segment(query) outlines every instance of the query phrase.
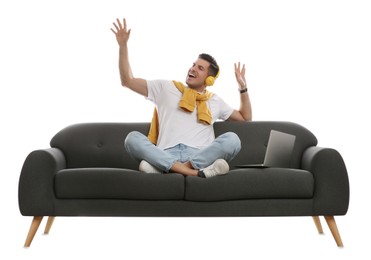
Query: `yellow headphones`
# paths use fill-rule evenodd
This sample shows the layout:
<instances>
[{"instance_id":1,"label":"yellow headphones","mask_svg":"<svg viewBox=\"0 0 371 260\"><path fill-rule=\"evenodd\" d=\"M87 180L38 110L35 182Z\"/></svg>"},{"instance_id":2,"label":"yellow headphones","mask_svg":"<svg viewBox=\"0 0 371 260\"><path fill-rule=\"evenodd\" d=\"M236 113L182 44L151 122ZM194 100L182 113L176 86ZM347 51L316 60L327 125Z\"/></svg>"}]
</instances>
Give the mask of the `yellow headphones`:
<instances>
[{"instance_id":1,"label":"yellow headphones","mask_svg":"<svg viewBox=\"0 0 371 260\"><path fill-rule=\"evenodd\" d=\"M214 76L208 76L205 81L206 85L207 86L211 86L216 82L214 81L218 78L220 71L220 69L219 69L217 74L214 78Z\"/></svg>"}]
</instances>

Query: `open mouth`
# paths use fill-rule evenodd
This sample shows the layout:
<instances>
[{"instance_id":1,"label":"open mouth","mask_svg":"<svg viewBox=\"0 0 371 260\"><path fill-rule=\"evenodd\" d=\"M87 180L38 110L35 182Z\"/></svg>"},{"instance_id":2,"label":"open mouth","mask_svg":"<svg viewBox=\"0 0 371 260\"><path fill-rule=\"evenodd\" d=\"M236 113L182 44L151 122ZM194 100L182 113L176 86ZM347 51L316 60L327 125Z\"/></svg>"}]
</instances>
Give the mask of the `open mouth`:
<instances>
[{"instance_id":1,"label":"open mouth","mask_svg":"<svg viewBox=\"0 0 371 260\"><path fill-rule=\"evenodd\" d=\"M196 75L191 72L188 74L189 79L190 78L196 78Z\"/></svg>"}]
</instances>

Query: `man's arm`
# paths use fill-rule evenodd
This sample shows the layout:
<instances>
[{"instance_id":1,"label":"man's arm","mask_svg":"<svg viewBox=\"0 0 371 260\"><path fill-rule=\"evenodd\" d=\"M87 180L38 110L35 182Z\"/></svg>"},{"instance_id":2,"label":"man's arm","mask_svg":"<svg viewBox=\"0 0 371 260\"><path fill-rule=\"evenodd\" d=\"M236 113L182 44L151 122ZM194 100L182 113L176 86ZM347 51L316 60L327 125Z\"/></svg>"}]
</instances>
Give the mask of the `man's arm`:
<instances>
[{"instance_id":1,"label":"man's arm","mask_svg":"<svg viewBox=\"0 0 371 260\"><path fill-rule=\"evenodd\" d=\"M131 29L127 30L126 19L123 19L123 26L119 19L117 19L117 24L113 23L116 30L111 28L111 30L115 35L117 41L119 45L119 69L121 81L122 86L128 87L130 89L146 97L148 96L148 91L147 84L146 80L139 78L134 78L129 61L128 52L128 48L127 43L129 39L130 35Z\"/></svg>"},{"instance_id":2,"label":"man's arm","mask_svg":"<svg viewBox=\"0 0 371 260\"><path fill-rule=\"evenodd\" d=\"M237 66L236 62L234 65L235 69L235 73L236 79L238 83L240 92L242 89L242 93L240 93L240 106L239 110L234 110L231 115L228 119L230 121L251 121L252 119L252 111L251 104L248 91L247 92L247 88L245 76L245 64L241 69L240 63L240 61Z\"/></svg>"}]
</instances>

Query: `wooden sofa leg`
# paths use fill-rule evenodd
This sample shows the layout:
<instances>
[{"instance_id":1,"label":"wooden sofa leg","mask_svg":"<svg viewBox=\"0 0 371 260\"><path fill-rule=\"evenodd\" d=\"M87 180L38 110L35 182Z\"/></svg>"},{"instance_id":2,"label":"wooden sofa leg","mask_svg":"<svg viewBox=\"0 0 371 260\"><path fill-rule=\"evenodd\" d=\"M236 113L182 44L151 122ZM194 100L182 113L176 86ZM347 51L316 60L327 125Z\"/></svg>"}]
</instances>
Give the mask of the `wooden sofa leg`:
<instances>
[{"instance_id":1,"label":"wooden sofa leg","mask_svg":"<svg viewBox=\"0 0 371 260\"><path fill-rule=\"evenodd\" d=\"M319 216L313 216L313 219L316 227L319 233L319 234L323 234L323 231Z\"/></svg>"},{"instance_id":2,"label":"wooden sofa leg","mask_svg":"<svg viewBox=\"0 0 371 260\"><path fill-rule=\"evenodd\" d=\"M38 229L43 218L43 216L34 216L25 242L24 247L29 247Z\"/></svg>"},{"instance_id":3,"label":"wooden sofa leg","mask_svg":"<svg viewBox=\"0 0 371 260\"><path fill-rule=\"evenodd\" d=\"M51 228L55 218L54 216L49 216L47 222L46 226L45 227L44 234L49 234L49 232Z\"/></svg>"},{"instance_id":4,"label":"wooden sofa leg","mask_svg":"<svg viewBox=\"0 0 371 260\"><path fill-rule=\"evenodd\" d=\"M331 232L335 240L338 247L343 247L343 244L341 239L340 234L337 227L334 216L324 216L324 217Z\"/></svg>"}]
</instances>

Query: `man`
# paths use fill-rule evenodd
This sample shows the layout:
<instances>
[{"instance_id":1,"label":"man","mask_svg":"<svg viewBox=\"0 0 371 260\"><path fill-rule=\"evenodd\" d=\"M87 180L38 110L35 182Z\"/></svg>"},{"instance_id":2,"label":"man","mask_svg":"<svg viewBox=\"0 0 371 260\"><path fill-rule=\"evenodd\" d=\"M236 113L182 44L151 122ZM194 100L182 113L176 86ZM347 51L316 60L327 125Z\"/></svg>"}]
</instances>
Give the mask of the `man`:
<instances>
[{"instance_id":1,"label":"man","mask_svg":"<svg viewBox=\"0 0 371 260\"><path fill-rule=\"evenodd\" d=\"M236 110L227 105L220 97L206 90L207 86L212 85L219 74L219 67L214 58L207 54L201 54L189 70L186 79L186 86L177 81L159 80L147 80L133 76L128 57L128 42L131 30L127 28L126 19L122 22L118 19L113 24L115 29L110 28L115 35L119 46L119 70L122 85L154 102L156 106L153 119L148 137L136 131L129 133L125 140L125 147L132 157L140 162L139 170L148 173L161 173L174 172L189 176L197 176L205 178L226 174L229 170L228 161L232 160L240 150L241 146L240 140L235 133L229 132L215 138L213 127L213 123L217 120L248 121L252 119L251 105L246 85L245 74L245 65L235 64L235 75L239 86L240 100L240 109Z\"/></svg>"}]
</instances>

